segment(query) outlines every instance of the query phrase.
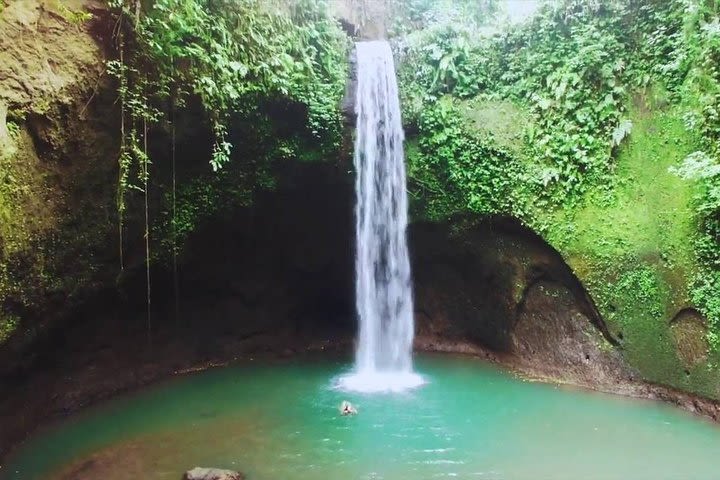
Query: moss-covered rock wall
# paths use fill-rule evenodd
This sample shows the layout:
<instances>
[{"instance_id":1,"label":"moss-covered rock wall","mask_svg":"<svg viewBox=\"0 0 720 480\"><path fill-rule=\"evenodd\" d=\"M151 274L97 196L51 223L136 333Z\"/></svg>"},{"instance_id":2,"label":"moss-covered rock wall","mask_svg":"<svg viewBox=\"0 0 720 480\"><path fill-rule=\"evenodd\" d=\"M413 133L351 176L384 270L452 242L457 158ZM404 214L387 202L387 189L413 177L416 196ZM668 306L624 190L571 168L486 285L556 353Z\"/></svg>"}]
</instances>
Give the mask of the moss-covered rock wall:
<instances>
[{"instance_id":1,"label":"moss-covered rock wall","mask_svg":"<svg viewBox=\"0 0 720 480\"><path fill-rule=\"evenodd\" d=\"M712 253L720 250L712 219L717 217L717 203L713 201L719 160L714 156L717 79L705 63L716 47L716 37L709 33L718 17L717 5L711 2L617 5L609 3L583 4L567 1L545 6L525 25L501 27L468 18L466 4L452 1L446 18L429 16L422 29L408 29L396 42L408 144L408 166L414 218L444 222L460 213L472 212L478 219L499 214L513 216L534 230L558 250L587 289L626 360L645 380L666 384L714 398L720 397L719 353L714 286L718 267Z\"/></svg>"},{"instance_id":2,"label":"moss-covered rock wall","mask_svg":"<svg viewBox=\"0 0 720 480\"><path fill-rule=\"evenodd\" d=\"M0 340L13 338L16 345L31 341L39 330L73 308L86 292L116 276L108 269L115 249L109 236L115 216L113 182L117 144L113 116L113 96L106 81L104 61L112 27L105 8L97 2L42 2L19 0L6 4L0 13L0 121L0 296Z\"/></svg>"}]
</instances>

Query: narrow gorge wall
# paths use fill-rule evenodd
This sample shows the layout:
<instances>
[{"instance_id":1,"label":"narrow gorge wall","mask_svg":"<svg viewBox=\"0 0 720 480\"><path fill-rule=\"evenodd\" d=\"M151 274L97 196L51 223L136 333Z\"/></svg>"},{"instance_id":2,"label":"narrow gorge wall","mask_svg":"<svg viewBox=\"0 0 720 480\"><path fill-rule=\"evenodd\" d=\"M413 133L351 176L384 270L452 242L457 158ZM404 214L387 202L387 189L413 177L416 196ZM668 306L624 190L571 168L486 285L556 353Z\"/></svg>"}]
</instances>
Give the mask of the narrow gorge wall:
<instances>
[{"instance_id":1,"label":"narrow gorge wall","mask_svg":"<svg viewBox=\"0 0 720 480\"><path fill-rule=\"evenodd\" d=\"M59 3L16 0L3 7L0 16L0 142L0 314L0 341L10 338L17 347L33 340L37 332L71 310L91 290L112 282L117 273L108 268L116 250L110 237L115 220L114 191L117 146L114 95L109 89L104 64L110 39L112 25L106 8L98 2L72 1ZM20 326L21 335L13 335Z\"/></svg>"}]
</instances>

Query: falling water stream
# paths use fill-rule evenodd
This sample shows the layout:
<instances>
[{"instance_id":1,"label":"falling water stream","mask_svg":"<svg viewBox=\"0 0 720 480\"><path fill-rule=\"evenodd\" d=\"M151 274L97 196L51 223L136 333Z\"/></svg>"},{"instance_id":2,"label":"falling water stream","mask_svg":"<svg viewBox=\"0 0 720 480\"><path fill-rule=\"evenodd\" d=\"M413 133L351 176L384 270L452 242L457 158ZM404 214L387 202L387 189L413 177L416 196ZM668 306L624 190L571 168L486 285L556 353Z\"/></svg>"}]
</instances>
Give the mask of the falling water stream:
<instances>
[{"instance_id":1,"label":"falling water stream","mask_svg":"<svg viewBox=\"0 0 720 480\"><path fill-rule=\"evenodd\" d=\"M356 172L356 304L359 326L355 371L350 375L341 378L341 386L350 390L368 391L400 390L422 384L422 378L412 372L412 346L414 331L413 306L410 265L406 236L407 222L407 199L403 144L404 136L402 128L398 89L392 52L388 43L383 41L361 42L356 45L358 78L355 108L357 118L354 160Z\"/></svg>"}]
</instances>

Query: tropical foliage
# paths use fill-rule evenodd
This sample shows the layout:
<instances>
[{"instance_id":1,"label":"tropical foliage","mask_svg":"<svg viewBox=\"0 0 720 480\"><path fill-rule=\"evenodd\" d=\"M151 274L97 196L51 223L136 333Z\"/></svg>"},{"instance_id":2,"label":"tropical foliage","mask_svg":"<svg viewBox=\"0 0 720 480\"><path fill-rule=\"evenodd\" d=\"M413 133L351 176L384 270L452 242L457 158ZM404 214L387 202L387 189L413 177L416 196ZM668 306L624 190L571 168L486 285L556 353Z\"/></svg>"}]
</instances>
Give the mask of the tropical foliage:
<instances>
[{"instance_id":1,"label":"tropical foliage","mask_svg":"<svg viewBox=\"0 0 720 480\"><path fill-rule=\"evenodd\" d=\"M178 118L192 116L197 130L208 129L213 140L207 159L214 172L220 170L233 158L240 159L240 177L254 177L255 173L267 170L267 164L282 146L284 154L300 154L292 149L309 143L321 151L336 151L341 139L341 119L338 105L345 85L348 42L336 21L329 16L324 0L292 0L273 6L259 0L157 0L146 10L137 2L118 0L114 5L118 15L117 44L119 58L108 63L108 69L118 80L122 114L122 144L119 159L118 206L121 216L121 234L127 192L134 190L147 193L151 171L171 167L154 165L148 144L154 132L161 138L171 136L174 150ZM296 113L295 124L285 129L285 138L277 135L269 124L275 121L288 122L282 115L272 115L273 108ZM171 195L173 211L164 231L186 232L190 225L177 225L175 190Z\"/></svg>"},{"instance_id":2,"label":"tropical foliage","mask_svg":"<svg viewBox=\"0 0 720 480\"><path fill-rule=\"evenodd\" d=\"M588 201L611 204L627 179L617 174L618 157L633 134L632 104L649 91L661 92L666 107L682 110L690 137L697 138L695 152L673 170L698 185L695 203L695 254L697 267L691 298L711 322L709 338L716 349L720 347L720 209L720 45L720 4L714 0L562 0L544 3L533 19L525 24L491 29L479 26L477 17L465 14L426 18L425 28L400 35L394 44L399 57L404 114L411 145L409 158L411 189L424 216L441 219L461 210L514 215L543 233L548 228L548 213L558 210L572 212ZM482 103L500 102L529 116L527 123L519 116L506 122L515 127L520 150L507 149L492 126L474 125L467 111ZM464 4L455 9L464 13Z\"/></svg>"},{"instance_id":3,"label":"tropical foliage","mask_svg":"<svg viewBox=\"0 0 720 480\"><path fill-rule=\"evenodd\" d=\"M225 1L221 0L159 0L147 13L139 14L126 4L117 5L124 19L131 24L131 40L121 35L121 50L130 47L130 58L110 62L110 70L122 80L121 94L127 107L127 117L132 125L142 120L157 122L171 108L183 108L192 97L198 98L213 129L215 141L210 162L215 171L228 161L231 147L227 140L227 129L230 116L252 112L264 98L280 96L306 105L308 110L308 126L318 141L338 142L339 124L337 104L346 76L345 60L346 42L335 22L327 15L324 1L296 0L287 10L275 11L267 8L258 0ZM131 131L127 140L130 146L137 143Z\"/></svg>"}]
</instances>

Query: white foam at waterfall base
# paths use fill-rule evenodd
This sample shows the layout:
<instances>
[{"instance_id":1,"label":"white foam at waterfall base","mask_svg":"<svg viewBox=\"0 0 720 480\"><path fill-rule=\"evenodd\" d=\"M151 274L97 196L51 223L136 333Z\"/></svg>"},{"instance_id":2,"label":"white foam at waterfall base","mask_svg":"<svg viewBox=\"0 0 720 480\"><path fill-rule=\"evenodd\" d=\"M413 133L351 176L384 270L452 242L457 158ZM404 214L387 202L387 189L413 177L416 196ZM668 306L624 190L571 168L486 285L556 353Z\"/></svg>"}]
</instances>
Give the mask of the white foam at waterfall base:
<instances>
[{"instance_id":1,"label":"white foam at waterfall base","mask_svg":"<svg viewBox=\"0 0 720 480\"><path fill-rule=\"evenodd\" d=\"M397 393L417 388L427 383L426 379L421 375L412 371L408 372L400 371L362 371L351 373L338 377L334 384L334 388L344 391L362 393Z\"/></svg>"},{"instance_id":2,"label":"white foam at waterfall base","mask_svg":"<svg viewBox=\"0 0 720 480\"><path fill-rule=\"evenodd\" d=\"M406 235L408 206L403 144L404 138L401 119L397 82L392 52L387 41L361 42L356 45L358 81L355 107L357 117L354 162L356 173L356 205L355 209L356 229L356 307L359 326L358 343L354 373L341 377L336 386L348 390L367 392L398 391L419 386L424 383L421 376L412 371L412 347L414 331L412 283Z\"/></svg>"}]
</instances>

